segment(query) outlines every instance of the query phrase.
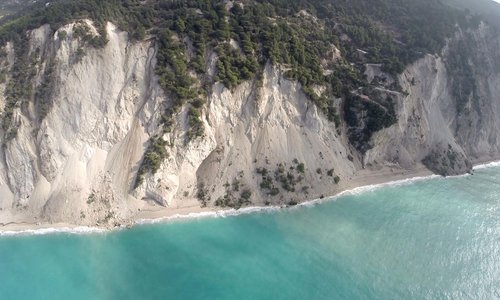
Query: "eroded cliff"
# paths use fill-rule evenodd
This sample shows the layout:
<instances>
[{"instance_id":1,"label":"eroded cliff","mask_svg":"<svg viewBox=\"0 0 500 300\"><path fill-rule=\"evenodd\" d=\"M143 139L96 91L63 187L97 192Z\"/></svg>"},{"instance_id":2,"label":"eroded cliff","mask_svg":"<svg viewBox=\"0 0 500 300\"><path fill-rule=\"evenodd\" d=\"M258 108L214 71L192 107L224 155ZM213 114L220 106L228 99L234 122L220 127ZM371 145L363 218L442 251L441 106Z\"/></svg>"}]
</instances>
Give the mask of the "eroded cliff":
<instances>
[{"instance_id":1,"label":"eroded cliff","mask_svg":"<svg viewBox=\"0 0 500 300\"><path fill-rule=\"evenodd\" d=\"M335 193L342 189L342 181L355 178L360 170L375 173L384 168L411 170L420 167L422 162L433 171L445 175L459 174L471 171L472 162L499 156L499 100L500 79L497 35L484 24L477 29L457 33L440 55L428 55L407 67L397 80L401 88L393 92L394 79L375 65L367 65L366 75L371 82L386 77L383 82L374 85L374 95L393 103L395 119L367 138L365 145L358 147L352 143L351 134L363 132L369 121L362 109L355 111L356 126L332 123L306 95L299 83L287 79L280 67L267 63L260 80L246 81L231 89L218 82L210 88L206 104L201 111L204 135L186 142L190 112L185 105L176 116L172 130L165 132L160 125L161 113L173 102L160 87L154 71L157 50L154 40L131 42L126 34L108 22L106 29L109 41L102 49L85 46L74 34L75 23L65 26L54 32L46 25L29 33L29 56L33 59L32 98L9 108L6 97L0 95L0 108L12 110L11 124L1 130L3 146L0 150L0 219L2 223L31 220L88 224L110 224L126 222L141 210L156 205L173 208L199 206L284 205ZM159 136L164 142L167 156L156 173L147 173L136 187L136 176L152 136ZM460 42L469 46L470 78L458 77L451 63ZM0 62L7 78L0 86L0 91L5 91L9 82L15 58L14 45L8 42ZM380 106L379 101L358 91L352 91L360 100ZM473 80L473 90L463 89L464 80ZM333 101L341 112L345 104L340 98ZM100 35L90 21L86 21L95 36ZM380 109L387 110L387 102Z\"/></svg>"}]
</instances>

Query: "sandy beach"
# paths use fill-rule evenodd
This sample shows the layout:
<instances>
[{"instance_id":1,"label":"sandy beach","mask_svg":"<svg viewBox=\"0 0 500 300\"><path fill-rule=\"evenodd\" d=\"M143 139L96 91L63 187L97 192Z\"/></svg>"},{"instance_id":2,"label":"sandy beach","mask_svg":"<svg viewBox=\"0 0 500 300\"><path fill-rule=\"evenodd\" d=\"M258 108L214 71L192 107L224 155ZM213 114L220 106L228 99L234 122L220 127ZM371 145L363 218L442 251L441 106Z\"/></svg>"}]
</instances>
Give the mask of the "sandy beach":
<instances>
[{"instance_id":1,"label":"sandy beach","mask_svg":"<svg viewBox=\"0 0 500 300\"><path fill-rule=\"evenodd\" d=\"M278 209L281 207L248 207L237 211L233 209L223 209L215 207L208 207L192 206L177 208L154 206L142 210L130 220L122 223L118 227L102 226L84 226L66 223L47 223L27 220L22 222L11 222L6 224L0 223L0 235L31 234L45 234L57 232L85 233L104 232L110 230L128 228L134 225L148 223L157 223L177 219L195 218L224 215L232 215L257 211L267 209ZM413 180L424 179L436 176L422 165L412 170L405 170L397 168L384 167L379 170L360 170L351 178L346 178L327 196L322 199L305 199L300 204L302 205L321 201L325 201L340 194L364 187L375 187L390 184L395 184L409 182ZM474 161L475 168L490 165L500 164L499 158L494 159L479 159Z\"/></svg>"}]
</instances>

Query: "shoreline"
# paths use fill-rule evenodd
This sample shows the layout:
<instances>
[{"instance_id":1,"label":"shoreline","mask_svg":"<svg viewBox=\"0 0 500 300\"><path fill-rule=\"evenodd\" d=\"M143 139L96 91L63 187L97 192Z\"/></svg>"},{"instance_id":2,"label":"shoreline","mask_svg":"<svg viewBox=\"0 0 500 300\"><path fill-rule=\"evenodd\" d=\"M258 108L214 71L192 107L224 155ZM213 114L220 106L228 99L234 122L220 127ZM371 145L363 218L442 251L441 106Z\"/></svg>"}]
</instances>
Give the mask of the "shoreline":
<instances>
[{"instance_id":1,"label":"shoreline","mask_svg":"<svg viewBox=\"0 0 500 300\"><path fill-rule=\"evenodd\" d=\"M245 207L238 210L232 209L222 209L214 207L204 208L198 206L178 208L162 208L155 210L142 211L128 222L117 227L99 226L85 226L66 223L32 223L24 222L18 223L12 222L5 224L0 223L0 236L33 235L41 235L58 233L81 234L106 233L130 228L134 226L150 224L165 223L173 221L206 218L228 217L232 216L263 212L278 211L288 208L318 205L325 202L334 201L340 197L347 195L354 195L389 186L397 186L444 177L434 174L421 166L412 170L385 168L378 171L360 170L356 176L347 180L340 186L338 191L329 196L303 201L294 206L255 206ZM473 170L477 170L500 166L500 159L476 160ZM450 176L445 178L469 176L469 174Z\"/></svg>"}]
</instances>

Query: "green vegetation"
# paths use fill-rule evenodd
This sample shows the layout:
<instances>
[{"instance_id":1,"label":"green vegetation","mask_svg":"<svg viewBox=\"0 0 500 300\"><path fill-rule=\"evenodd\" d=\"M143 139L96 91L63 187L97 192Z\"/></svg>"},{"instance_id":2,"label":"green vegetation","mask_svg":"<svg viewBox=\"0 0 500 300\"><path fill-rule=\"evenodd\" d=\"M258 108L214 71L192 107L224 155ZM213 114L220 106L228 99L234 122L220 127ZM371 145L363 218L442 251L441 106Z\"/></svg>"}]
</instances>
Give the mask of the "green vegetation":
<instances>
[{"instance_id":1,"label":"green vegetation","mask_svg":"<svg viewBox=\"0 0 500 300\"><path fill-rule=\"evenodd\" d=\"M246 188L243 192L242 190L241 197L244 201L245 199L245 202L249 201L252 195L251 191L247 189Z\"/></svg>"},{"instance_id":2,"label":"green vegetation","mask_svg":"<svg viewBox=\"0 0 500 300\"><path fill-rule=\"evenodd\" d=\"M364 153L372 147L369 143L372 135L381 129L386 128L397 122L397 119L392 98L388 97L383 98L382 93L373 90L366 89L366 95L348 95L346 98L344 108L345 121L349 127L348 132L349 139L352 145L361 152ZM352 161L352 156L348 159Z\"/></svg>"},{"instance_id":3,"label":"green vegetation","mask_svg":"<svg viewBox=\"0 0 500 300\"><path fill-rule=\"evenodd\" d=\"M474 21L478 22L482 19L484 19L489 23L500 29L500 6L495 1L487 0L478 0L474 1L464 0L444 0L443 2L451 5L451 6L469 10L473 15Z\"/></svg>"},{"instance_id":4,"label":"green vegetation","mask_svg":"<svg viewBox=\"0 0 500 300\"><path fill-rule=\"evenodd\" d=\"M245 188L238 178L234 178L232 184L227 183L223 186L226 188L226 192L224 196L220 197L215 201L214 205L218 207L230 207L235 209L239 209L243 206L251 204L251 200L252 193L249 189ZM244 177L241 173L239 177Z\"/></svg>"},{"instance_id":5,"label":"green vegetation","mask_svg":"<svg viewBox=\"0 0 500 300\"><path fill-rule=\"evenodd\" d=\"M52 29L56 29L70 22L86 18L94 21L102 40L97 39L91 43L99 45L105 40L106 36L105 27L106 21L112 21L121 28L133 34L146 24L152 25L151 22L153 15L149 6L141 5L140 1L114 0L100 1L102 0L57 0L52 2L47 7L43 1L39 1L28 9L24 10L18 14L1 20L0 23L0 43L2 44L8 41L16 40L25 35L25 31L37 28L45 24L49 24Z\"/></svg>"},{"instance_id":6,"label":"green vegetation","mask_svg":"<svg viewBox=\"0 0 500 300\"><path fill-rule=\"evenodd\" d=\"M168 157L168 153L166 149L166 142L160 137L153 137L150 141L150 143L146 151L141 165L138 171L136 176L135 187L136 188L142 184L145 174L149 173L156 173L159 169L161 167L161 163Z\"/></svg>"},{"instance_id":7,"label":"green vegetation","mask_svg":"<svg viewBox=\"0 0 500 300\"><path fill-rule=\"evenodd\" d=\"M208 194L208 189L206 188L204 183L200 183L198 187L197 197L201 204L201 207L206 207L208 203L209 201L210 203L211 198ZM187 197L189 194L186 190L184 193L184 197Z\"/></svg>"},{"instance_id":8,"label":"green vegetation","mask_svg":"<svg viewBox=\"0 0 500 300\"><path fill-rule=\"evenodd\" d=\"M438 0L265 0L244 0L227 3L214 0L190 0L182 1L160 0L143 1L137 0L54 0L47 6L42 2L14 17L0 20L0 44L13 40L16 48L16 59L6 93L7 102L2 117L2 125L8 136L15 136L16 129L12 124L13 109L35 97L41 108L41 119L50 111L51 70L46 70L42 85L33 96L34 58L28 54L25 31L48 23L53 30L67 23L85 18L93 20L99 34L93 37L84 22L76 26L74 35L83 41L75 56L75 63L85 56L85 47L104 47L107 42L105 27L106 21L111 21L121 29L127 31L132 39L143 40L149 33L155 38L158 49L156 71L161 86L172 100L166 105L161 117L162 133L169 133L175 124L176 116L182 111L186 112L189 126L185 142L189 142L204 135L202 111L211 86L217 80L232 89L245 80L261 81L263 67L269 62L280 67L288 78L300 82L303 91L336 127L339 132L342 124L340 113L344 113L350 140L358 150L365 151L370 147L368 143L373 133L396 122L392 101L367 95L374 101L363 101L351 92L370 85L363 74L365 63L381 63L384 71L392 75L399 73L409 64L425 54L438 52L456 29L455 23L465 27L478 23L465 17L465 13L447 7ZM146 172L154 173L167 156L166 145L159 136L154 136L150 141L137 175L136 186L141 183ZM217 53L216 72L214 77L207 75L209 53ZM336 60L331 59L336 48L342 56ZM468 95L468 87L460 88L460 96ZM59 38L64 41L66 34L60 31ZM303 167L297 166L298 172L303 173ZM345 107L343 112L338 111L338 107Z\"/></svg>"},{"instance_id":9,"label":"green vegetation","mask_svg":"<svg viewBox=\"0 0 500 300\"><path fill-rule=\"evenodd\" d=\"M63 30L60 30L58 33L58 39L62 41L64 41L67 37L67 32Z\"/></svg>"},{"instance_id":10,"label":"green vegetation","mask_svg":"<svg viewBox=\"0 0 500 300\"><path fill-rule=\"evenodd\" d=\"M35 103L38 109L39 119L40 121L44 119L49 112L52 107L52 97L54 90L55 86L54 69L54 65L53 60L50 60L46 66L45 71L43 75L41 84L37 87L35 95Z\"/></svg>"},{"instance_id":11,"label":"green vegetation","mask_svg":"<svg viewBox=\"0 0 500 300\"><path fill-rule=\"evenodd\" d=\"M303 174L305 170L305 165L301 163L296 159L294 159L291 166L288 171L285 170L285 166L283 163L279 163L276 168L273 172L269 172L266 168L257 168L255 172L261 176L261 181L260 186L263 191L267 194L271 196L277 196L280 192L279 186L278 186L273 183L279 183L282 189L289 192L296 192L296 185L302 182L304 178ZM304 187L301 189L306 193L308 189L307 187L304 191Z\"/></svg>"},{"instance_id":12,"label":"green vegetation","mask_svg":"<svg viewBox=\"0 0 500 300\"><path fill-rule=\"evenodd\" d=\"M16 57L16 61L11 70L12 79L7 84L5 94L6 102L4 110L2 114L2 126L6 134L3 142L6 143L17 135L17 127L13 127L12 125L14 109L20 107L23 103L27 103L31 98L33 87L33 79L36 74L34 66L39 58L35 56L29 56L28 51L27 39L19 39L14 42Z\"/></svg>"},{"instance_id":13,"label":"green vegetation","mask_svg":"<svg viewBox=\"0 0 500 300\"><path fill-rule=\"evenodd\" d=\"M421 161L427 167L434 172L443 176L447 176L452 175L457 173L457 170L464 170L468 172L472 169L472 165L470 161L466 159L463 159L463 155L458 152L448 143L448 147L438 148L433 149L428 156L427 156Z\"/></svg>"},{"instance_id":14,"label":"green vegetation","mask_svg":"<svg viewBox=\"0 0 500 300\"><path fill-rule=\"evenodd\" d=\"M85 50L81 47L79 47L76 52L74 56L74 60L73 61L74 63L78 63L81 62L81 61L85 55Z\"/></svg>"},{"instance_id":15,"label":"green vegetation","mask_svg":"<svg viewBox=\"0 0 500 300\"><path fill-rule=\"evenodd\" d=\"M310 188L309 186L304 186L303 185L302 190L305 194L308 194L308 192Z\"/></svg>"},{"instance_id":16,"label":"green vegetation","mask_svg":"<svg viewBox=\"0 0 500 300\"><path fill-rule=\"evenodd\" d=\"M99 31L97 37L93 34L89 25L83 21L79 21L73 28L73 37L80 40L85 45L90 45L96 48L101 48L105 46L108 42L107 37L106 39L107 34L103 25L101 23L98 29ZM58 37L65 37L64 33L60 33Z\"/></svg>"},{"instance_id":17,"label":"green vegetation","mask_svg":"<svg viewBox=\"0 0 500 300\"><path fill-rule=\"evenodd\" d=\"M31 0L2 0L0 3L0 23L6 18L10 15L12 15L24 9L26 9L35 1ZM44 3L50 0L38 0L38 2Z\"/></svg>"},{"instance_id":18,"label":"green vegetation","mask_svg":"<svg viewBox=\"0 0 500 300\"><path fill-rule=\"evenodd\" d=\"M39 48L30 53L27 38L25 31L49 23L55 28L75 18L88 17L97 15L87 15L83 10L82 15L71 5L75 4L71 1L67 3L58 3L47 8L38 5L38 9L28 10L26 14L11 20L7 18L0 23L0 45L12 40L15 48L15 61L11 71L11 79L8 83L5 94L6 98L6 105L2 115L2 126L6 133L4 143L15 137L18 129L12 124L13 110L34 99L39 109L39 119L42 120L51 108L51 98L53 90L53 65L51 57L47 58L46 65L40 86L34 92L34 84L33 80L36 74L36 66L42 63L43 58ZM94 47L103 47L107 42L106 33L104 29L104 19L93 18L96 22L100 36L93 37L89 32L88 24L80 23L76 28L76 36L82 39L83 43ZM61 32L58 37L65 38L65 34ZM71 10L60 10L61 6Z\"/></svg>"},{"instance_id":19,"label":"green vegetation","mask_svg":"<svg viewBox=\"0 0 500 300\"><path fill-rule=\"evenodd\" d=\"M96 197L94 192L92 192L88 197L87 201L85 202L89 205L95 202L96 201Z\"/></svg>"}]
</instances>

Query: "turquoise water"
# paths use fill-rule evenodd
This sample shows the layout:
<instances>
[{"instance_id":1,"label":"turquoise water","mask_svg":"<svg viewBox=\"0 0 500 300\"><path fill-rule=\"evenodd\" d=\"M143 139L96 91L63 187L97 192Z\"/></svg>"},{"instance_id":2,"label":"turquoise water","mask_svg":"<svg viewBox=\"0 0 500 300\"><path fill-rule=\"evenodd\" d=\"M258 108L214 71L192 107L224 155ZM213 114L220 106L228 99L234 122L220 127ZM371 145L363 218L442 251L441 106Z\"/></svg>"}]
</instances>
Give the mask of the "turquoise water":
<instances>
[{"instance_id":1,"label":"turquoise water","mask_svg":"<svg viewBox=\"0 0 500 300\"><path fill-rule=\"evenodd\" d=\"M421 181L407 185L386 187L356 195L345 195L333 201L310 207L299 207L281 211L222 218L210 218L140 226L127 230L102 234L80 235L62 234L0 237L0 299L500 299L500 167L479 170L472 176Z\"/></svg>"}]
</instances>

